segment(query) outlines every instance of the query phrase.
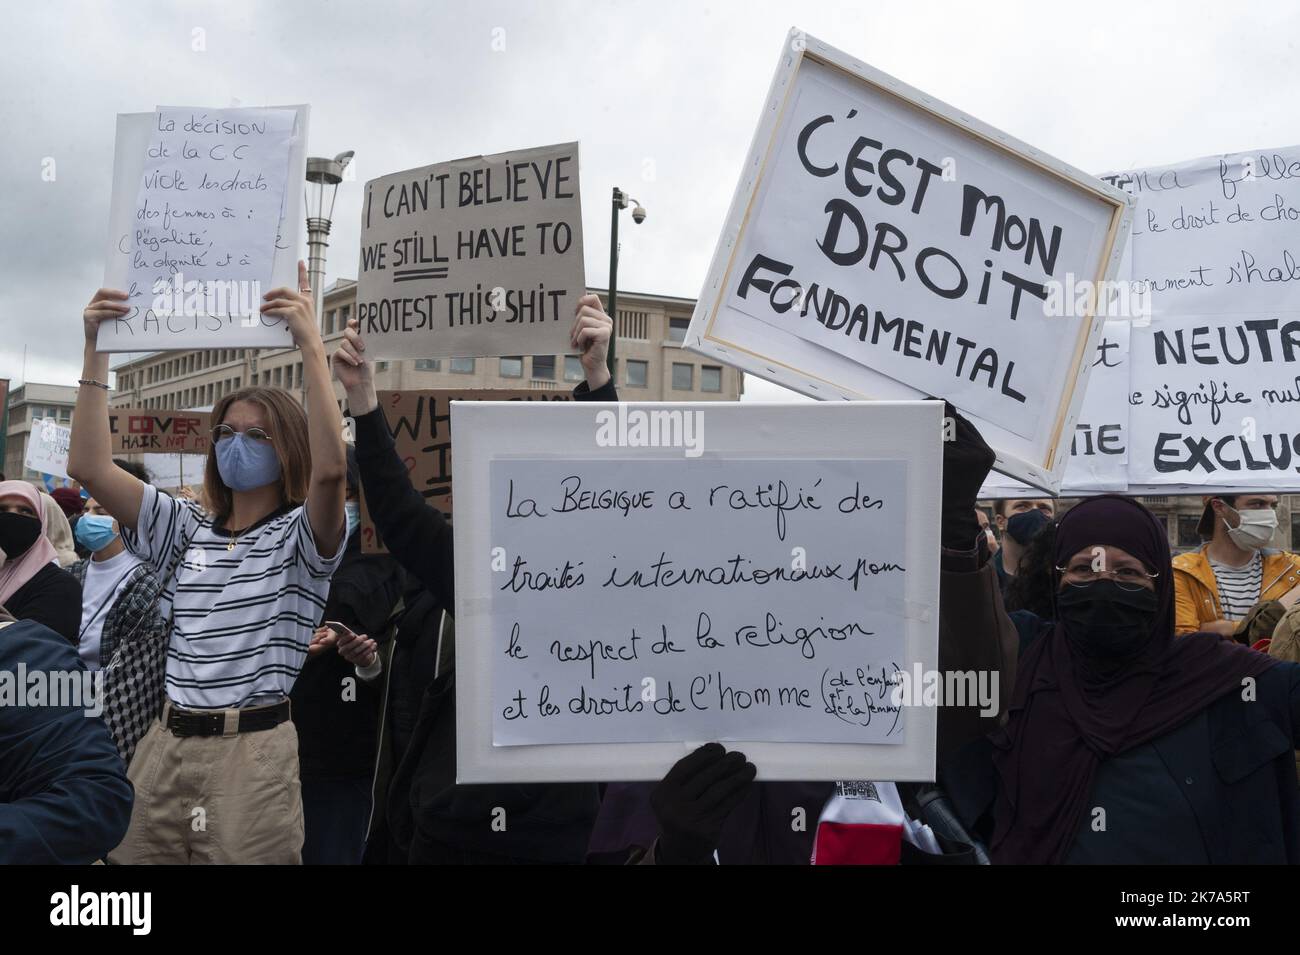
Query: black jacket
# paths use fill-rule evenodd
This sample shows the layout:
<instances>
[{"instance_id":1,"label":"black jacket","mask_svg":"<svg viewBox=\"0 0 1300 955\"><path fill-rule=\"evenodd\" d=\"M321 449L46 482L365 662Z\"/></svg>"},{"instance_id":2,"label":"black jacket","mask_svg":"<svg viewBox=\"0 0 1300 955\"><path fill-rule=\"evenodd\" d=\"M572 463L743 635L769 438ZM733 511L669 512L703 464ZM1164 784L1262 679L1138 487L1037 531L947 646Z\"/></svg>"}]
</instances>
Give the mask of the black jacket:
<instances>
[{"instance_id":1,"label":"black jacket","mask_svg":"<svg viewBox=\"0 0 1300 955\"><path fill-rule=\"evenodd\" d=\"M85 706L5 705L0 706L0 864L88 864L103 857L123 839L130 819L134 794L124 764L102 718L88 715ZM17 674L20 663L25 666L30 680L37 673L82 675L86 672L74 645L41 623L25 620L0 628L0 671Z\"/></svg>"},{"instance_id":2,"label":"black jacket","mask_svg":"<svg viewBox=\"0 0 1300 955\"><path fill-rule=\"evenodd\" d=\"M1294 752L1300 745L1300 664L1279 663L1256 678L1253 700L1243 700L1243 691L1233 690L1177 729L1153 741L1152 745L1195 817L1208 861L1213 864L1300 864L1300 790L1297 786ZM985 739L940 765L940 780L963 822L988 840L992 830L992 808L999 782L992 763L992 747ZM1172 828L1179 814L1169 813L1169 831L1151 833L1150 842L1168 844L1186 834ZM1159 864L1161 857L1141 860Z\"/></svg>"},{"instance_id":3,"label":"black jacket","mask_svg":"<svg viewBox=\"0 0 1300 955\"><path fill-rule=\"evenodd\" d=\"M422 688L419 711L406 751L395 755L398 764L388 798L387 822L398 844L444 846L474 854L504 856L519 860L581 863L599 803L596 784L467 786L456 785L454 672L446 672ZM406 467L399 457L382 408L369 413L355 417L356 455L368 510L391 555L423 586L436 605L421 608L422 619L432 622L432 639L436 641L438 610L455 610L453 533L449 521L412 486ZM576 400L617 401L612 381L595 393L583 383L573 392ZM402 630L413 627L401 624L393 662L410 676L396 649L422 645L428 653L430 633L403 641ZM506 830L498 832L491 826L496 808L505 809Z\"/></svg>"}]
</instances>

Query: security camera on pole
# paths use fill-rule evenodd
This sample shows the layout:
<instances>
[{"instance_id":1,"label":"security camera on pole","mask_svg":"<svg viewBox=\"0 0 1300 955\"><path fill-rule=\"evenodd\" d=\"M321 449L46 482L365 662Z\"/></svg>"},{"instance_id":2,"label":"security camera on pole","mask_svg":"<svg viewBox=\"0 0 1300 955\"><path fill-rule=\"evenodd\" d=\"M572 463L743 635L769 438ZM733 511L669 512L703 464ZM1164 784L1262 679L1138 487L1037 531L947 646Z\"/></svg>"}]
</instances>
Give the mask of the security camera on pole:
<instances>
[{"instance_id":1,"label":"security camera on pole","mask_svg":"<svg viewBox=\"0 0 1300 955\"><path fill-rule=\"evenodd\" d=\"M612 379L616 377L616 363L615 352L618 326L617 307L617 275L619 252L618 233L619 211L627 208L629 202L634 204L632 215L634 223L638 225L644 222L647 214L644 208L639 202L617 187L614 187L612 201L610 257L610 272L607 311L613 323L608 349L607 364Z\"/></svg>"}]
</instances>

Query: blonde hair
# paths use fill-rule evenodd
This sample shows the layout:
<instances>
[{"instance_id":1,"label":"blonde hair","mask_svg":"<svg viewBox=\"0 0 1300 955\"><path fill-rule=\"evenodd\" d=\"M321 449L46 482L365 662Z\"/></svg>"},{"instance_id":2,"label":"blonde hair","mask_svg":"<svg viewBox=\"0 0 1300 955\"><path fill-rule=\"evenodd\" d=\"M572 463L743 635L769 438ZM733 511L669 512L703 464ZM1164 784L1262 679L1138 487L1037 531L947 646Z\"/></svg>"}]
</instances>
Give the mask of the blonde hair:
<instances>
[{"instance_id":1,"label":"blonde hair","mask_svg":"<svg viewBox=\"0 0 1300 955\"><path fill-rule=\"evenodd\" d=\"M281 504L293 507L302 504L306 500L311 470L311 461L307 417L301 405L286 390L264 387L247 387L231 393L220 399L213 408L211 419L215 427L223 423L230 406L237 402L250 402L258 405L266 414L269 434L281 466ZM214 440L207 453L202 498L202 502L217 524L224 523L233 508L233 492L221 478L216 459L216 444Z\"/></svg>"}]
</instances>

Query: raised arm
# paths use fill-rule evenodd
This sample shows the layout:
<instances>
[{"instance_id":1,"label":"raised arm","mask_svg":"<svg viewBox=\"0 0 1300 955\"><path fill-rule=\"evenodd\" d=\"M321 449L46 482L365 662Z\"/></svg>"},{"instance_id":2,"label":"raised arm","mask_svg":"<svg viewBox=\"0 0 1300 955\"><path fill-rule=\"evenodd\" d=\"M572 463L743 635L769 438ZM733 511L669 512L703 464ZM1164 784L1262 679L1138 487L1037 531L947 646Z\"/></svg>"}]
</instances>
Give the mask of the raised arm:
<instances>
[{"instance_id":1,"label":"raised arm","mask_svg":"<svg viewBox=\"0 0 1300 955\"><path fill-rule=\"evenodd\" d=\"M307 516L317 548L322 557L331 558L343 542L345 525L344 504L346 489L346 459L342 433L342 420L334 396L324 344L315 319L314 307L306 266L299 261L299 289L278 288L266 294L261 310L264 314L285 319L302 356L309 444L312 464L306 507Z\"/></svg>"},{"instance_id":2,"label":"raised arm","mask_svg":"<svg viewBox=\"0 0 1300 955\"><path fill-rule=\"evenodd\" d=\"M143 495L143 482L113 463L108 420L108 390L109 354L95 351L100 322L125 317L131 310L126 292L110 289L99 289L83 313L83 326L85 337L82 379L78 392L72 426L67 469L70 477L76 480L125 527L135 530Z\"/></svg>"}]
</instances>

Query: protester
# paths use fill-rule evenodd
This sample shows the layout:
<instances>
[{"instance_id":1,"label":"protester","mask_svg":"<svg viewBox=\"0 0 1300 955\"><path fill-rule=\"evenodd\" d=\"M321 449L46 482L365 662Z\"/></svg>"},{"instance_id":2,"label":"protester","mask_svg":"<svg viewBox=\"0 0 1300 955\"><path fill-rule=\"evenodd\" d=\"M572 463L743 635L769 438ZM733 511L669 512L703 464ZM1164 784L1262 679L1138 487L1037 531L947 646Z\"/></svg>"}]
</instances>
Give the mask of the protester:
<instances>
[{"instance_id":1,"label":"protester","mask_svg":"<svg viewBox=\"0 0 1300 955\"><path fill-rule=\"evenodd\" d=\"M1004 596L1012 578L1018 573L1022 556L1034 537L1053 520L1056 504L1050 499L1001 499L994 502L995 522L1001 537L1001 548L994 554L992 559Z\"/></svg>"},{"instance_id":2,"label":"protester","mask_svg":"<svg viewBox=\"0 0 1300 955\"><path fill-rule=\"evenodd\" d=\"M1300 669L1207 633L1175 638L1171 557L1164 527L1137 501L1107 494L1076 505L1057 525L1056 561L1059 569L1055 623L1019 659L1007 725L989 738L939 760L939 779L970 829L988 838L995 863L1300 863L1300 801L1291 764L1300 708Z\"/></svg>"},{"instance_id":3,"label":"protester","mask_svg":"<svg viewBox=\"0 0 1300 955\"><path fill-rule=\"evenodd\" d=\"M988 516L983 508L977 506L976 513L976 517L987 538L990 555L996 555L1000 549L1000 544L989 522Z\"/></svg>"},{"instance_id":4,"label":"protester","mask_svg":"<svg viewBox=\"0 0 1300 955\"><path fill-rule=\"evenodd\" d=\"M42 624L64 637L75 647L78 641L82 591L77 581L58 566L56 549L47 534L49 514L44 506L43 497L32 484L22 481L0 481L0 605L17 620L32 620Z\"/></svg>"},{"instance_id":5,"label":"protester","mask_svg":"<svg viewBox=\"0 0 1300 955\"><path fill-rule=\"evenodd\" d=\"M345 462L342 427L303 263L299 262L299 289L278 288L264 295L262 315L284 321L303 357L306 410L285 390L249 387L221 397L212 411L213 437L206 461L205 490L211 513L161 493L111 462L107 408L108 356L95 347L100 323L128 313L127 293L101 289L86 309L84 370L72 430L69 470L119 522L126 547L148 564L163 584L162 611L172 619L163 713L139 744L129 771L138 796L127 836L110 858L115 862L190 863L297 863L301 857L303 826L296 733L289 719L289 694L326 601L329 579L343 555ZM203 826L195 825L196 810L202 810Z\"/></svg>"},{"instance_id":6,"label":"protester","mask_svg":"<svg viewBox=\"0 0 1300 955\"><path fill-rule=\"evenodd\" d=\"M161 710L168 632L167 624L157 606L162 587L152 569L126 547L120 535L120 526L94 498L89 499L73 533L93 556L70 567L70 572L82 586L82 611L78 653L89 670L105 669L104 719L125 762L129 765L137 744ZM151 482L143 465L114 458L114 463L146 484Z\"/></svg>"},{"instance_id":7,"label":"protester","mask_svg":"<svg viewBox=\"0 0 1300 955\"><path fill-rule=\"evenodd\" d=\"M41 705L0 705L0 865L68 864L87 865L105 856L126 831L132 808L132 789L122 762L102 720L93 715L93 700L47 700ZM8 617L0 620L0 673L26 672L29 680L39 675L51 686L85 686L84 681L67 677L85 675L74 647L54 631L35 620L14 621Z\"/></svg>"},{"instance_id":8,"label":"protester","mask_svg":"<svg viewBox=\"0 0 1300 955\"><path fill-rule=\"evenodd\" d=\"M316 629L307 658L290 695L294 723L298 736L305 832L303 864L360 864L370 815L381 697L376 682L381 666L373 639L341 637L331 628L323 626ZM353 452L349 448L347 472L347 539L342 560L333 576L322 620L340 623L359 635L383 635L405 588L405 574L389 555L363 555L358 531L360 479Z\"/></svg>"},{"instance_id":9,"label":"protester","mask_svg":"<svg viewBox=\"0 0 1300 955\"><path fill-rule=\"evenodd\" d=\"M51 496L43 492L40 492L41 503L45 516L45 534L54 547L58 564L65 568L69 567L79 559L77 553L71 526L61 507Z\"/></svg>"},{"instance_id":10,"label":"protester","mask_svg":"<svg viewBox=\"0 0 1300 955\"><path fill-rule=\"evenodd\" d=\"M389 551L410 575L420 581L437 603L423 611L430 630L437 627L433 654L420 661L422 674L436 673L436 678L421 687L421 711L407 751L401 754L386 808L389 827L410 862L582 862L597 807L597 787L593 784L509 786L460 786L455 783L454 667L440 668L439 640L444 632L441 612L455 609L453 536L449 521L412 486L406 466L398 456L383 411L379 408L364 343L354 319L333 359L335 373L347 393L349 412L355 419L356 451L368 509ZM595 295L587 295L579 300L570 337L587 377L573 392L578 400L618 400L605 363L612 324ZM492 824L504 812L505 828ZM409 835L409 846L401 845L402 835Z\"/></svg>"},{"instance_id":11,"label":"protester","mask_svg":"<svg viewBox=\"0 0 1300 955\"><path fill-rule=\"evenodd\" d=\"M1204 509L1196 531L1205 542L1197 551L1179 555L1173 562L1176 596L1176 632L1180 634L1203 631L1230 638L1245 637L1246 629L1242 625L1259 602L1279 601L1282 606L1272 611L1274 620L1300 596L1300 556L1266 547L1276 534L1278 495L1261 492L1251 492L1233 496L1208 496L1203 499Z\"/></svg>"},{"instance_id":12,"label":"protester","mask_svg":"<svg viewBox=\"0 0 1300 955\"><path fill-rule=\"evenodd\" d=\"M589 848L589 861L653 864L711 864L715 859L722 864L808 864L825 805L844 789L831 782L753 783L756 768L739 752L728 753L717 743L703 746L676 763L658 784L613 783L606 790ZM939 665L941 670L1013 672L1017 643L1016 630L1003 611L997 579L989 558L988 540L976 516L975 500L995 457L971 423L947 406L946 415L957 423L954 440L944 442L941 518L941 557L939 623ZM937 749L940 758L962 750L995 728L1002 704L995 700L990 714L982 714L976 705L947 705L939 710ZM971 846L942 840L942 854L900 851L900 860L912 863L974 860ZM921 787L898 787L906 813L917 816L922 797L930 794ZM796 809L807 824L800 829L791 825Z\"/></svg>"},{"instance_id":13,"label":"protester","mask_svg":"<svg viewBox=\"0 0 1300 955\"><path fill-rule=\"evenodd\" d=\"M1039 635L1041 629L1054 621L1057 580L1055 545L1055 524L1048 524L1036 533L1020 557L1017 574L1010 579L1004 592L1005 607L1022 637L1022 650L1026 645L1028 640Z\"/></svg>"},{"instance_id":14,"label":"protester","mask_svg":"<svg viewBox=\"0 0 1300 955\"><path fill-rule=\"evenodd\" d=\"M79 490L68 487L60 487L51 492L51 496L63 512L70 526L74 543L74 551L78 560L84 560L90 557L91 552L83 545L77 537L76 529L78 521L84 509L85 500Z\"/></svg>"}]
</instances>

